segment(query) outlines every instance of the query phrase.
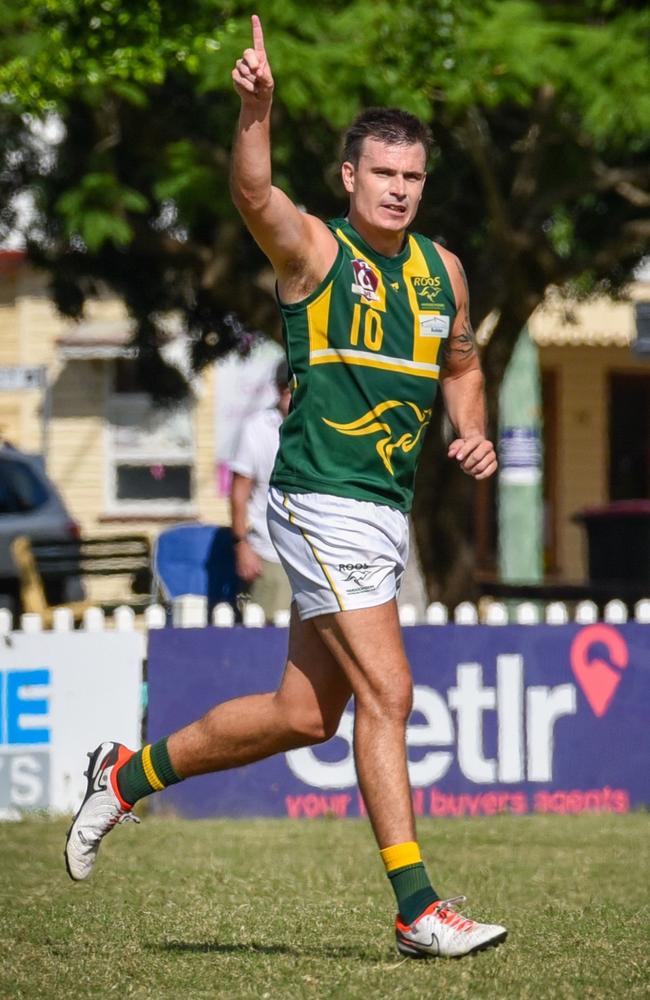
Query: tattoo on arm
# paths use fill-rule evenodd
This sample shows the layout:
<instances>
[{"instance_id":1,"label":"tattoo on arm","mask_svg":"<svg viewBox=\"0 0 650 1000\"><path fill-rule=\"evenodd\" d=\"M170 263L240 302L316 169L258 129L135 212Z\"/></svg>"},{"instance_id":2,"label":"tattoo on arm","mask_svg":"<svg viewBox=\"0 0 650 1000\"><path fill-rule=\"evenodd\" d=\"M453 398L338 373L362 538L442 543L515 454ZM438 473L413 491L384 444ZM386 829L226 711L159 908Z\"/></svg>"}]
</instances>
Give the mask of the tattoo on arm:
<instances>
[{"instance_id":1,"label":"tattoo on arm","mask_svg":"<svg viewBox=\"0 0 650 1000\"><path fill-rule=\"evenodd\" d=\"M453 365L454 360L465 361L477 354L476 343L476 337L472 327L469 315L469 291L465 272L459 260L455 259L454 263L463 282L466 293L465 302L461 306L459 319L461 323L455 323L448 337L442 344L442 363L445 368Z\"/></svg>"},{"instance_id":2,"label":"tattoo on arm","mask_svg":"<svg viewBox=\"0 0 650 1000\"><path fill-rule=\"evenodd\" d=\"M477 354L476 347L476 338L468 317L466 316L462 324L460 329L455 329L443 343L442 352L443 365L448 368L452 365L454 360L459 360L464 361Z\"/></svg>"}]
</instances>

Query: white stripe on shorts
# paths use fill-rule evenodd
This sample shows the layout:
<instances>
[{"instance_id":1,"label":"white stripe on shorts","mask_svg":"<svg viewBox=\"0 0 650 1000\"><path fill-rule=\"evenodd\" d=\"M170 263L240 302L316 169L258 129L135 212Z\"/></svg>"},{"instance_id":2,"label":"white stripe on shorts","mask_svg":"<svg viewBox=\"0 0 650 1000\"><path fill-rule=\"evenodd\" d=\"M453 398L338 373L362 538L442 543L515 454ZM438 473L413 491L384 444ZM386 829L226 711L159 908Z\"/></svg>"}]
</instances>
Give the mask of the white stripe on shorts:
<instances>
[{"instance_id":1,"label":"white stripe on shorts","mask_svg":"<svg viewBox=\"0 0 650 1000\"><path fill-rule=\"evenodd\" d=\"M319 614L377 606L397 597L408 555L408 520L404 514L385 505L316 493L285 493L272 486L269 491L267 518L271 539L290 581L300 618L304 620Z\"/></svg>"}]
</instances>

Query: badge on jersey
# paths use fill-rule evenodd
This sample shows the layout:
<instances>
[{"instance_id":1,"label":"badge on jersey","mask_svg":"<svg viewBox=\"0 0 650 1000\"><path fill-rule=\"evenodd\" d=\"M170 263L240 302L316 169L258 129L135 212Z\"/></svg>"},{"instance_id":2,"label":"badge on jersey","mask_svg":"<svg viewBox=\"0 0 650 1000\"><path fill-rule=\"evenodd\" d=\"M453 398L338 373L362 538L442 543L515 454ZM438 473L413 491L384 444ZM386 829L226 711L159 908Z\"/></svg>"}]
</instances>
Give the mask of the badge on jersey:
<instances>
[{"instance_id":1,"label":"badge on jersey","mask_svg":"<svg viewBox=\"0 0 650 1000\"><path fill-rule=\"evenodd\" d=\"M440 276L436 275L434 276L411 276L411 283L416 296L419 309L423 311L430 310L438 310L440 307L439 297L442 291L442 288Z\"/></svg>"},{"instance_id":2,"label":"badge on jersey","mask_svg":"<svg viewBox=\"0 0 650 1000\"><path fill-rule=\"evenodd\" d=\"M445 338L449 336L450 320L449 316L429 314L419 314L419 335L422 337L428 337Z\"/></svg>"},{"instance_id":3,"label":"badge on jersey","mask_svg":"<svg viewBox=\"0 0 650 1000\"><path fill-rule=\"evenodd\" d=\"M379 278L366 260L354 258L351 262L354 273L354 280L351 286L351 290L356 294L361 295L370 301L379 301L379 296L377 291L379 283Z\"/></svg>"}]
</instances>

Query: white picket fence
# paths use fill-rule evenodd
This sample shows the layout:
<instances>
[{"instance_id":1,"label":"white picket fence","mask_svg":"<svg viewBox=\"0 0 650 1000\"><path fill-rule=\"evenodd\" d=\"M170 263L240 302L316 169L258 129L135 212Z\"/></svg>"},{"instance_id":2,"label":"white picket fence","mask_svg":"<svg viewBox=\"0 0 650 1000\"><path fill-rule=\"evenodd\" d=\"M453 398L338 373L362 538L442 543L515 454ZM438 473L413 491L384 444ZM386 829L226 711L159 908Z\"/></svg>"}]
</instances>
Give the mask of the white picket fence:
<instances>
[{"instance_id":1,"label":"white picket fence","mask_svg":"<svg viewBox=\"0 0 650 1000\"><path fill-rule=\"evenodd\" d=\"M509 606L501 601L478 605L470 602L460 603L452 612L442 603L431 603L426 610L424 621L419 620L414 606L405 603L399 607L400 623L406 627L422 624L441 626L451 622L461 625L484 624L497 627L510 624L529 625L541 624L562 625L570 622L585 625L599 621L597 605L589 600L575 604L572 614L569 606L561 601L548 603L524 602ZM133 609L122 605L109 617L98 607L89 607L84 614L80 629L89 632L100 632L107 628L118 631L127 632L139 627ZM179 628L199 628L209 626L207 600L204 596L191 594L176 598L172 603L171 624ZM611 600L603 609L602 620L610 624L624 624L629 618L626 604L620 600ZM143 618L145 629L158 629L167 625L167 612L163 606L153 603L145 610ZM235 624L234 611L228 603L217 604L211 614L211 625L227 629ZM54 611L51 632L69 632L75 628L72 612L63 606ZM243 610L243 626L249 628L264 627L265 619L262 607L248 602ZM17 624L23 633L39 633L47 630L40 615L29 613L20 616ZM650 597L635 603L632 621L650 625ZM0 608L0 635L9 634L15 626L10 610ZM288 627L290 615L289 609L277 612L273 623L279 627Z\"/></svg>"}]
</instances>

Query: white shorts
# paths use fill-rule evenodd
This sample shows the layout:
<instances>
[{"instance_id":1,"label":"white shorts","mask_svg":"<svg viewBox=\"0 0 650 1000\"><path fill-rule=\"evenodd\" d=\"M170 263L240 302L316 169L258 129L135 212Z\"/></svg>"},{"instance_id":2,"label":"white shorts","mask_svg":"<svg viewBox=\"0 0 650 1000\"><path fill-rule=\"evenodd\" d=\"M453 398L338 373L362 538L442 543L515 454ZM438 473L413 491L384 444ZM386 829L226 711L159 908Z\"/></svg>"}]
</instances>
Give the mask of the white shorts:
<instances>
[{"instance_id":1,"label":"white shorts","mask_svg":"<svg viewBox=\"0 0 650 1000\"><path fill-rule=\"evenodd\" d=\"M286 493L271 486L269 493L267 520L271 539L288 576L300 618L305 620L320 614L371 607L385 603L397 597L408 556L409 538L408 518L402 513L385 505L317 493Z\"/></svg>"}]
</instances>

